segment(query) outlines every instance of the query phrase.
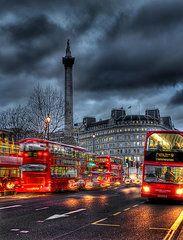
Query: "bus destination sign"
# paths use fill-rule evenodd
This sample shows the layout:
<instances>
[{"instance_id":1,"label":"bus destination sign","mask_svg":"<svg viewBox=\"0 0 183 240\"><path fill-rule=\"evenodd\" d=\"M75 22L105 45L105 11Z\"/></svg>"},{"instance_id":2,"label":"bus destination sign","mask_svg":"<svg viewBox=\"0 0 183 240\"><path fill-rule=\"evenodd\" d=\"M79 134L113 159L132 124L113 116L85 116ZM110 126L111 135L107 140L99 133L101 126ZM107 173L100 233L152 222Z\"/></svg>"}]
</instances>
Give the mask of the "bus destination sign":
<instances>
[{"instance_id":1,"label":"bus destination sign","mask_svg":"<svg viewBox=\"0 0 183 240\"><path fill-rule=\"evenodd\" d=\"M174 153L170 153L160 152L158 153L156 153L156 160L159 161L172 161L173 163L174 159Z\"/></svg>"}]
</instances>

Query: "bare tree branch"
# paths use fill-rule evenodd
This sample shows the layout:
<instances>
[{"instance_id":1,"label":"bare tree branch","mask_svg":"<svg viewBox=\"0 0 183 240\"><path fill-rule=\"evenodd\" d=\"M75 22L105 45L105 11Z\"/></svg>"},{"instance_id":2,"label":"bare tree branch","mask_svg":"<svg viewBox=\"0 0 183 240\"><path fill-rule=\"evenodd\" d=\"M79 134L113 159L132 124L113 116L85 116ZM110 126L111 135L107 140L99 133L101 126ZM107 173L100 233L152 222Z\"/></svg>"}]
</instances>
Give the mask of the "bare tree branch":
<instances>
[{"instance_id":1,"label":"bare tree branch","mask_svg":"<svg viewBox=\"0 0 183 240\"><path fill-rule=\"evenodd\" d=\"M24 106L19 105L18 107L8 109L0 114L0 129L7 129L11 130L16 138L17 139L25 137L33 137L31 136L40 137L44 137L45 127L45 120L48 115L50 116L51 120L49 127L50 134L63 130L64 122L64 101L61 92L51 86L43 87L38 83L34 88L28 100L28 105Z\"/></svg>"},{"instance_id":2,"label":"bare tree branch","mask_svg":"<svg viewBox=\"0 0 183 240\"><path fill-rule=\"evenodd\" d=\"M49 127L50 133L54 133L54 132L62 129L63 127L64 113L64 101L61 92L51 86L48 86L44 88L42 86L38 85L36 86L35 86L31 95L28 102L28 113L30 121L30 129L34 130L35 131L39 134L44 132L44 128L45 120L48 115L51 117L51 121Z\"/></svg>"}]
</instances>

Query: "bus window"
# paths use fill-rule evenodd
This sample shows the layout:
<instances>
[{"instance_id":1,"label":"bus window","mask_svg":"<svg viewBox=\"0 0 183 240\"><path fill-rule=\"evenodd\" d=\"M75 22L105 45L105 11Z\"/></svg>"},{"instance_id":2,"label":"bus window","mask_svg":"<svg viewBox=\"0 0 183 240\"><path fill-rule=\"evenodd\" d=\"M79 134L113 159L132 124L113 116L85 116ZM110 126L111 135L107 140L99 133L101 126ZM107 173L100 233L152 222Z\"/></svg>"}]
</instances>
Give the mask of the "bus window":
<instances>
[{"instance_id":1,"label":"bus window","mask_svg":"<svg viewBox=\"0 0 183 240\"><path fill-rule=\"evenodd\" d=\"M51 167L51 176L54 177L59 178L63 177L72 178L77 177L77 170L73 167L68 167L58 166L60 167L55 166L53 167Z\"/></svg>"},{"instance_id":2,"label":"bus window","mask_svg":"<svg viewBox=\"0 0 183 240\"><path fill-rule=\"evenodd\" d=\"M170 133L172 134L160 133L154 133L148 138L147 147L147 151L157 151L178 152L182 152L183 150L183 136L179 135L181 134Z\"/></svg>"},{"instance_id":3,"label":"bus window","mask_svg":"<svg viewBox=\"0 0 183 240\"><path fill-rule=\"evenodd\" d=\"M10 173L8 168L2 167L0 167L0 176L1 178L5 177L9 177Z\"/></svg>"},{"instance_id":4,"label":"bus window","mask_svg":"<svg viewBox=\"0 0 183 240\"><path fill-rule=\"evenodd\" d=\"M145 174L144 178L145 182L163 183L170 183L179 184L183 183L183 168L181 167L160 166L155 166L147 165L145 167Z\"/></svg>"},{"instance_id":5,"label":"bus window","mask_svg":"<svg viewBox=\"0 0 183 240\"><path fill-rule=\"evenodd\" d=\"M40 164L25 164L23 165L19 168L23 171L28 171L26 172L30 171L34 171L38 172L45 171L46 167L46 165Z\"/></svg>"},{"instance_id":6,"label":"bus window","mask_svg":"<svg viewBox=\"0 0 183 240\"><path fill-rule=\"evenodd\" d=\"M12 168L4 167L0 167L0 178L7 177L19 177L20 176L20 172L18 168Z\"/></svg>"},{"instance_id":7,"label":"bus window","mask_svg":"<svg viewBox=\"0 0 183 240\"><path fill-rule=\"evenodd\" d=\"M11 169L10 172L10 176L13 177L19 177L20 176L20 172L19 169Z\"/></svg>"},{"instance_id":8,"label":"bus window","mask_svg":"<svg viewBox=\"0 0 183 240\"><path fill-rule=\"evenodd\" d=\"M46 144L42 143L22 143L24 144L20 144L20 150L23 151L33 151L46 150Z\"/></svg>"}]
</instances>

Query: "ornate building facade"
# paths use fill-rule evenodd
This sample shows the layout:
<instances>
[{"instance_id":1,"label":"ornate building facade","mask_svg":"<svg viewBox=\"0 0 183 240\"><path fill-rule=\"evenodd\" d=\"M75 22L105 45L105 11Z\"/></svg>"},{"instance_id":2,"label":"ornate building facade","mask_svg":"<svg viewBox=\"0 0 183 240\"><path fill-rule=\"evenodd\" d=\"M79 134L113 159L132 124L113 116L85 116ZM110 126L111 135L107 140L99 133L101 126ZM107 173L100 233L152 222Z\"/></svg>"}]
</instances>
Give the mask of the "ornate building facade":
<instances>
[{"instance_id":1,"label":"ornate building facade","mask_svg":"<svg viewBox=\"0 0 183 240\"><path fill-rule=\"evenodd\" d=\"M108 154L120 156L125 160L130 160L133 166L133 162L143 162L144 141L145 143L146 132L150 130L163 130L167 129L169 130L174 129L170 116L165 117L161 117L159 109L147 109L144 115L127 115L125 110L122 108L120 109L112 109L110 118L105 120L96 121L96 117L87 117L83 118L83 124L75 124L75 133L78 144L83 147L98 154Z\"/></svg>"}]
</instances>

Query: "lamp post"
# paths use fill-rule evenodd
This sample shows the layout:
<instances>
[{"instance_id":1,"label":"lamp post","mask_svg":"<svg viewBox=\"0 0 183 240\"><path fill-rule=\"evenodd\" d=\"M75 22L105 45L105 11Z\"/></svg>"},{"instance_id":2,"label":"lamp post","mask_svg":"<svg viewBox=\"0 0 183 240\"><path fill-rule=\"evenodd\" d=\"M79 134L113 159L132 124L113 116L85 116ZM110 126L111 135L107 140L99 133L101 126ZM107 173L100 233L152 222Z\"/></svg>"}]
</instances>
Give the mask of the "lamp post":
<instances>
[{"instance_id":1,"label":"lamp post","mask_svg":"<svg viewBox=\"0 0 183 240\"><path fill-rule=\"evenodd\" d=\"M136 172L137 178L139 175L139 170L140 164L137 159L136 164Z\"/></svg>"},{"instance_id":2,"label":"lamp post","mask_svg":"<svg viewBox=\"0 0 183 240\"><path fill-rule=\"evenodd\" d=\"M127 175L129 179L129 172L130 162L128 158L126 158L127 170Z\"/></svg>"},{"instance_id":3,"label":"lamp post","mask_svg":"<svg viewBox=\"0 0 183 240\"><path fill-rule=\"evenodd\" d=\"M96 135L94 134L92 135L93 143L92 141L93 145L93 154L95 151L95 139Z\"/></svg>"},{"instance_id":4,"label":"lamp post","mask_svg":"<svg viewBox=\"0 0 183 240\"><path fill-rule=\"evenodd\" d=\"M47 132L47 138L49 141L49 125L51 121L51 117L49 115L49 113L45 119L45 136Z\"/></svg>"}]
</instances>

